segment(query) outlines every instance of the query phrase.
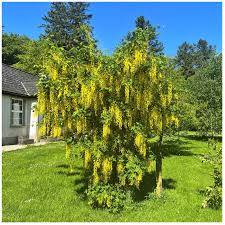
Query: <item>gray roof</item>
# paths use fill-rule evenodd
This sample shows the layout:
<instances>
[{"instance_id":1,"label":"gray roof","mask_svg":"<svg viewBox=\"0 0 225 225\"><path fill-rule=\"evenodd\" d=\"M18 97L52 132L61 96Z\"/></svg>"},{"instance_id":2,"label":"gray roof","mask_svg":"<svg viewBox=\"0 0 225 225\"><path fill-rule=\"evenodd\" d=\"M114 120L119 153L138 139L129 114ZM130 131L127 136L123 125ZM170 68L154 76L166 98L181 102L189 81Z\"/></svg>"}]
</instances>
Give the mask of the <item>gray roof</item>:
<instances>
[{"instance_id":1,"label":"gray roof","mask_svg":"<svg viewBox=\"0 0 225 225\"><path fill-rule=\"evenodd\" d=\"M33 75L12 67L5 64L2 64L2 92L4 93L16 95L21 96L27 96L32 97L36 96L37 91L36 86L38 79L37 77Z\"/></svg>"}]
</instances>

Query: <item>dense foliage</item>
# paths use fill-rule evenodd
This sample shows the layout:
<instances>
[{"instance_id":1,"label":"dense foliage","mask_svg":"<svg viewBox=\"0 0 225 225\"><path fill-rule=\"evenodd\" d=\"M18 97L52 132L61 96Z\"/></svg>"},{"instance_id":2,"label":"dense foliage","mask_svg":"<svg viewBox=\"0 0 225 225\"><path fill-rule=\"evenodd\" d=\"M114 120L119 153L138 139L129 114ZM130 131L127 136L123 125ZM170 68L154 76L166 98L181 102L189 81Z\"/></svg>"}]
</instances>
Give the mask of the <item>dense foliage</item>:
<instances>
[{"instance_id":1,"label":"dense foliage","mask_svg":"<svg viewBox=\"0 0 225 225\"><path fill-rule=\"evenodd\" d=\"M206 188L205 195L206 197L202 205L205 209L207 207L217 209L221 207L222 205L222 148L219 148L217 145L216 141L212 139L210 145L212 145L212 146L214 150L214 154L209 156L205 157L205 160L213 165L213 185Z\"/></svg>"},{"instance_id":2,"label":"dense foliage","mask_svg":"<svg viewBox=\"0 0 225 225\"><path fill-rule=\"evenodd\" d=\"M81 43L87 46L88 42L85 33L81 28L82 25L89 26L89 21L93 15L87 13L88 8L89 4L84 2L51 2L51 8L48 12L43 18L44 22L46 22L42 25L44 28L44 32L43 37L49 38L55 45L59 47L64 47L67 51L74 47Z\"/></svg>"},{"instance_id":3,"label":"dense foliage","mask_svg":"<svg viewBox=\"0 0 225 225\"><path fill-rule=\"evenodd\" d=\"M199 132L204 135L211 135L220 134L222 130L222 56L218 55L211 58L207 65L197 70L195 75L185 80L183 76L181 76L179 72L174 78L174 82L177 90L180 94L179 103L180 125L180 129L200 131Z\"/></svg>"},{"instance_id":4,"label":"dense foliage","mask_svg":"<svg viewBox=\"0 0 225 225\"><path fill-rule=\"evenodd\" d=\"M135 22L136 28L138 28L144 30L148 30L152 33L151 34L149 37L148 46L148 50L154 54L159 55L163 54L163 50L164 48L162 43L158 40L158 36L157 29L159 27L154 27L150 22L150 21L145 19L143 16L138 16ZM130 32L129 34L128 32L127 38L128 40L132 40L133 34L135 37L135 32Z\"/></svg>"},{"instance_id":5,"label":"dense foliage","mask_svg":"<svg viewBox=\"0 0 225 225\"><path fill-rule=\"evenodd\" d=\"M185 42L181 45L178 47L177 54L175 60L176 65L179 69L181 74L187 79L188 77L193 76L198 69L204 67L210 60L216 54L215 47L209 45L207 41L202 39L198 39L200 40L195 44L190 44L186 42Z\"/></svg>"},{"instance_id":6,"label":"dense foliage","mask_svg":"<svg viewBox=\"0 0 225 225\"><path fill-rule=\"evenodd\" d=\"M64 49L60 49L51 44L47 46L47 51L51 56L44 60L43 73L39 82L38 103L38 111L43 117L39 135L50 135L56 137L63 135L67 143L66 148L66 157L72 163L73 144L79 142L81 154L84 158L84 167L88 176L90 177L87 191L93 205L110 207L114 205L120 207L127 194L135 188L139 188L143 176L146 172L149 161L152 157L152 152L156 151L156 162L157 194L160 195L162 190L162 151L161 146L164 133L173 126L179 124L172 107L176 101L170 75L172 71L168 65L166 58L154 56L148 49L148 43L151 31L138 28L133 36L133 41L125 40L111 57L102 55L95 50L94 41L89 34L89 47L85 53L89 60L80 60L68 57ZM154 139L159 143L156 150L151 148L151 143ZM115 191L120 188L120 192Z\"/></svg>"},{"instance_id":7,"label":"dense foliage","mask_svg":"<svg viewBox=\"0 0 225 225\"><path fill-rule=\"evenodd\" d=\"M19 61L19 57L18 56L25 53L26 51L25 47L30 41L30 39L29 38L25 36L21 36L16 34L13 34L3 33L2 38L2 62L8 65L12 65L18 62Z\"/></svg>"}]
</instances>

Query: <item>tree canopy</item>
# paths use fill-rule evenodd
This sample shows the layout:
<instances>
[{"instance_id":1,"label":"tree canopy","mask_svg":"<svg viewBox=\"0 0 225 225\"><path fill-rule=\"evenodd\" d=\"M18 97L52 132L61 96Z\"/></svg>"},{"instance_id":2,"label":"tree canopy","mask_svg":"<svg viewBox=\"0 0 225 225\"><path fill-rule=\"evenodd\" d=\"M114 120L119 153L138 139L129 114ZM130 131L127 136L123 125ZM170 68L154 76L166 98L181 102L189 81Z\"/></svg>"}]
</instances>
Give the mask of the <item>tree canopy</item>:
<instances>
[{"instance_id":1,"label":"tree canopy","mask_svg":"<svg viewBox=\"0 0 225 225\"><path fill-rule=\"evenodd\" d=\"M186 79L191 76L195 74L196 70L206 65L212 57L216 55L215 49L213 46L209 45L207 41L202 39L198 39L200 40L195 44L190 44L186 42L185 42L181 45L178 47L177 54L175 60L176 64L180 69L182 74Z\"/></svg>"},{"instance_id":2,"label":"tree canopy","mask_svg":"<svg viewBox=\"0 0 225 225\"><path fill-rule=\"evenodd\" d=\"M157 55L159 55L163 54L163 49L164 49L163 45L158 39L157 27L155 27L151 24L149 20L146 20L143 16L139 16L135 21L136 28L143 30L148 30L148 32L152 34L147 38L149 38L148 43L148 51ZM125 39L126 39L129 41L131 41L136 38L137 33L135 32L138 30L134 30L134 31L128 33L128 34Z\"/></svg>"},{"instance_id":3,"label":"tree canopy","mask_svg":"<svg viewBox=\"0 0 225 225\"><path fill-rule=\"evenodd\" d=\"M63 136L66 142L66 156L71 163L73 156L73 143L79 143L81 153L84 159L84 167L89 177L89 183L87 191L87 195L92 205L117 208L114 193L119 187L121 196L126 196L126 193L131 192L133 187L138 188L143 176L147 170L147 164L153 156L151 146L152 140L159 144L156 152L157 194L160 195L162 190L162 153L161 144L164 133L173 126L178 125L178 120L173 110L173 106L176 102L176 97L170 77L171 69L168 65L166 58L162 56L156 56L148 51L149 38L153 34L149 29L145 30L137 28L132 41L125 40L116 50L112 56L104 56L94 49L94 41L89 34L89 45L86 54L89 60L75 60L67 55L63 48L58 48L50 43L45 46L50 56L44 60L43 75L40 79L38 89L38 111L43 117L39 131L41 135L49 135L55 137ZM108 194L103 197L103 192Z\"/></svg>"},{"instance_id":4,"label":"tree canopy","mask_svg":"<svg viewBox=\"0 0 225 225\"><path fill-rule=\"evenodd\" d=\"M2 38L2 62L8 65L12 65L17 63L18 61L19 63L19 55L24 54L26 51L25 47L31 40L27 37L23 35L14 34L10 33L3 33Z\"/></svg>"},{"instance_id":5,"label":"tree canopy","mask_svg":"<svg viewBox=\"0 0 225 225\"><path fill-rule=\"evenodd\" d=\"M42 18L46 22L42 25L44 28L44 32L43 37L49 38L55 45L59 47L64 47L67 51L74 47L78 44L83 43L84 45L88 45L87 38L81 26L88 26L91 31L91 28L89 22L93 15L87 13L88 8L89 4L84 2L53 2L51 4L51 8L47 14L47 15Z\"/></svg>"}]
</instances>

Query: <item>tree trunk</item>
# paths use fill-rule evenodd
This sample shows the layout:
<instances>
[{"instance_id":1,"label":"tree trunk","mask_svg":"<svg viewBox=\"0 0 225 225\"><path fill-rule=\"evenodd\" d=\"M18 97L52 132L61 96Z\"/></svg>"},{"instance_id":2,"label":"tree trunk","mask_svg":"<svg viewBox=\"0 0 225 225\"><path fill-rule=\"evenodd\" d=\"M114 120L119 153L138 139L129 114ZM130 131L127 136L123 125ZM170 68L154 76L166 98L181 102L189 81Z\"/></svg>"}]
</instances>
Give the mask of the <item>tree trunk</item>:
<instances>
[{"instance_id":1,"label":"tree trunk","mask_svg":"<svg viewBox=\"0 0 225 225\"><path fill-rule=\"evenodd\" d=\"M160 136L160 139L158 143L156 155L156 194L159 198L161 196L162 190L162 136Z\"/></svg>"}]
</instances>

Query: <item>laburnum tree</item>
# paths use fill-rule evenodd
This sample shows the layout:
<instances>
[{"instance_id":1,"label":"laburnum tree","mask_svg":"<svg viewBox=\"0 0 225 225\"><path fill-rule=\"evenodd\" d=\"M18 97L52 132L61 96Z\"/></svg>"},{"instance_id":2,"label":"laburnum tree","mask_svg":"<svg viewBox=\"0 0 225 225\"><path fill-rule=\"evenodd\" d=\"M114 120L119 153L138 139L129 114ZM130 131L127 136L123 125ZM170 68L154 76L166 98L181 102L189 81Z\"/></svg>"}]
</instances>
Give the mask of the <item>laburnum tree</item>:
<instances>
[{"instance_id":1,"label":"laburnum tree","mask_svg":"<svg viewBox=\"0 0 225 225\"><path fill-rule=\"evenodd\" d=\"M89 31L87 30L88 41L89 45L69 59L63 48L58 48L51 44L47 43L46 48L49 55L45 62L38 88L38 112L43 117L39 129L40 135L49 135L55 137L63 136L66 142L66 156L72 167L73 161L73 148L75 144L79 146L79 150L84 159L84 170L89 180L86 192L91 205L118 209L122 207L122 203L133 190L140 187L143 177L146 173L149 161L155 151L157 188L156 192L159 197L162 191L162 145L163 135L173 126L178 125L178 120L173 111L173 107L176 102L176 98L170 77L171 71L166 59L162 56L156 56L149 51L148 46L149 39L152 34L150 30L137 28L131 40L124 40L112 56L105 56L96 50L93 40ZM86 57L85 61L81 59L82 55ZM158 145L152 145L155 139Z\"/></svg>"}]
</instances>

